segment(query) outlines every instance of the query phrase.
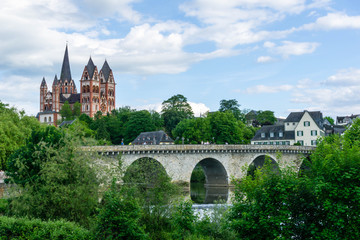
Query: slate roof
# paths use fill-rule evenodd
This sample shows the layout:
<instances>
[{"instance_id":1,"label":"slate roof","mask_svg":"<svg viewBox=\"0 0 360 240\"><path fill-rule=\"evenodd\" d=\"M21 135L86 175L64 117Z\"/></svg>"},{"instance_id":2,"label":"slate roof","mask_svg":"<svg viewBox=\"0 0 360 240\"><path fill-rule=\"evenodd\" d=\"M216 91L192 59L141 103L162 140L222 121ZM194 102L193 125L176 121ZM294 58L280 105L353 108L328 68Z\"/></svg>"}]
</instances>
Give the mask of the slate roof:
<instances>
[{"instance_id":1,"label":"slate roof","mask_svg":"<svg viewBox=\"0 0 360 240\"><path fill-rule=\"evenodd\" d=\"M62 66L60 78L60 79L63 83L67 78L68 81L72 80L70 66L68 52L68 47L66 44L66 47L63 61Z\"/></svg>"},{"instance_id":2,"label":"slate roof","mask_svg":"<svg viewBox=\"0 0 360 240\"><path fill-rule=\"evenodd\" d=\"M306 112L310 113L309 114L321 130L323 127L323 117L321 112L319 111L312 111L314 112L306 111L306 110L302 112L291 112L289 115L285 120L285 122L299 122L305 113Z\"/></svg>"},{"instance_id":3,"label":"slate roof","mask_svg":"<svg viewBox=\"0 0 360 240\"><path fill-rule=\"evenodd\" d=\"M53 86L54 86L58 85L59 81L57 77L57 75L55 75L53 82Z\"/></svg>"},{"instance_id":4,"label":"slate roof","mask_svg":"<svg viewBox=\"0 0 360 240\"><path fill-rule=\"evenodd\" d=\"M95 71L95 66L93 62L91 57L90 57L87 65L86 66L87 70L89 74L89 78L92 79L93 77L93 75Z\"/></svg>"},{"instance_id":5,"label":"slate roof","mask_svg":"<svg viewBox=\"0 0 360 240\"><path fill-rule=\"evenodd\" d=\"M46 86L47 85L45 79L45 78L44 76L41 83L41 87L44 86Z\"/></svg>"},{"instance_id":6,"label":"slate roof","mask_svg":"<svg viewBox=\"0 0 360 240\"><path fill-rule=\"evenodd\" d=\"M106 83L109 79L109 75L110 76L111 69L108 64L106 60L105 61L101 69L101 72L102 70Z\"/></svg>"},{"instance_id":7,"label":"slate roof","mask_svg":"<svg viewBox=\"0 0 360 240\"><path fill-rule=\"evenodd\" d=\"M61 127L62 127L66 125L70 125L74 122L75 122L76 119L72 120L66 121L64 121L58 126Z\"/></svg>"},{"instance_id":8,"label":"slate roof","mask_svg":"<svg viewBox=\"0 0 360 240\"><path fill-rule=\"evenodd\" d=\"M265 125L255 133L255 135L252 139L252 141L267 140L294 140L295 138L295 132L293 131L285 131L285 126L283 125ZM279 137L279 132L283 132L283 137ZM270 132L272 132L274 133L274 137L270 137ZM261 137L262 132L263 133L265 133L265 137Z\"/></svg>"},{"instance_id":9,"label":"slate roof","mask_svg":"<svg viewBox=\"0 0 360 240\"><path fill-rule=\"evenodd\" d=\"M142 145L145 143L148 145L157 145L163 143L173 144L174 141L163 131L161 129L160 131L146 132L141 133L132 143L134 145Z\"/></svg>"},{"instance_id":10,"label":"slate roof","mask_svg":"<svg viewBox=\"0 0 360 240\"><path fill-rule=\"evenodd\" d=\"M65 94L60 94L60 103L65 103L67 101L70 103L68 104L73 104L77 102L80 102L80 93L76 93L78 94L72 94L68 97L70 98L67 98L63 95Z\"/></svg>"}]
</instances>

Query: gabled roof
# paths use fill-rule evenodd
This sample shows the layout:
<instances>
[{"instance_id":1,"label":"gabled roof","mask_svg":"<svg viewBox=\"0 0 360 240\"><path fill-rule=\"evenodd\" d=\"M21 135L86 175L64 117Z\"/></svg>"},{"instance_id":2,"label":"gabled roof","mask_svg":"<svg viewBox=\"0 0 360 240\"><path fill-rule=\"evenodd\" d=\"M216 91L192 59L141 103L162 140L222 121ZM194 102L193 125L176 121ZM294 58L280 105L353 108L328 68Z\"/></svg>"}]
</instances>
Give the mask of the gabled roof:
<instances>
[{"instance_id":1,"label":"gabled roof","mask_svg":"<svg viewBox=\"0 0 360 240\"><path fill-rule=\"evenodd\" d=\"M80 102L80 94L78 93L76 94L69 94L71 95L67 98L63 95L65 94L60 94L60 103L65 103L67 101L70 103L68 104L73 104L77 102Z\"/></svg>"},{"instance_id":2,"label":"gabled roof","mask_svg":"<svg viewBox=\"0 0 360 240\"><path fill-rule=\"evenodd\" d=\"M109 75L110 76L111 69L108 64L106 60L105 61L101 69L102 72L104 76L106 83L109 79Z\"/></svg>"},{"instance_id":3,"label":"gabled roof","mask_svg":"<svg viewBox=\"0 0 360 240\"><path fill-rule=\"evenodd\" d=\"M63 83L67 78L68 81L72 80L70 67L69 60L68 51L68 47L66 44L66 47L63 61L62 66L60 78L60 79Z\"/></svg>"},{"instance_id":4,"label":"gabled roof","mask_svg":"<svg viewBox=\"0 0 360 240\"><path fill-rule=\"evenodd\" d=\"M89 78L92 79L93 77L93 75L95 71L95 66L93 62L91 57L90 57L87 65L86 66L87 70L89 74Z\"/></svg>"},{"instance_id":5,"label":"gabled roof","mask_svg":"<svg viewBox=\"0 0 360 240\"><path fill-rule=\"evenodd\" d=\"M61 127L62 127L66 125L70 125L74 122L75 122L76 119L72 120L66 121L64 121L58 126Z\"/></svg>"},{"instance_id":6,"label":"gabled roof","mask_svg":"<svg viewBox=\"0 0 360 240\"><path fill-rule=\"evenodd\" d=\"M283 125L266 125L262 127L255 133L255 135L252 139L252 141L267 140L294 140L295 138L295 132L293 131L285 131L285 126ZM281 132L283 133L283 137L279 137L279 132ZM274 137L270 137L270 132L274 133ZM262 134L265 134L265 137L261 137Z\"/></svg>"},{"instance_id":7,"label":"gabled roof","mask_svg":"<svg viewBox=\"0 0 360 240\"><path fill-rule=\"evenodd\" d=\"M132 143L132 144L137 145L141 145L145 143L148 144L153 145L157 145L161 143L172 143L174 142L164 131L160 130L161 131L145 132L141 133Z\"/></svg>"},{"instance_id":8,"label":"gabled roof","mask_svg":"<svg viewBox=\"0 0 360 240\"><path fill-rule=\"evenodd\" d=\"M324 128L323 127L323 117L321 112L319 111L313 111L311 112L306 110L302 112L291 112L289 115L285 120L285 122L299 122L302 118L306 111L307 112L308 112L312 119L313 119L320 129Z\"/></svg>"},{"instance_id":9,"label":"gabled roof","mask_svg":"<svg viewBox=\"0 0 360 240\"><path fill-rule=\"evenodd\" d=\"M44 76L41 83L41 87L46 86L47 86L45 79L45 78Z\"/></svg>"}]
</instances>

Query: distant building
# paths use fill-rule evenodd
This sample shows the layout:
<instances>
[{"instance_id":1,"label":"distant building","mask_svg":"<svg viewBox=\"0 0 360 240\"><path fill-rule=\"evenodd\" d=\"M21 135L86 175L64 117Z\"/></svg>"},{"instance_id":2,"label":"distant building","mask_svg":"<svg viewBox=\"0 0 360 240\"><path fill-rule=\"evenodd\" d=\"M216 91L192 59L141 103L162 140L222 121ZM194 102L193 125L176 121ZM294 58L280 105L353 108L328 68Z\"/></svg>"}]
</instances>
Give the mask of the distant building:
<instances>
[{"instance_id":1,"label":"distant building","mask_svg":"<svg viewBox=\"0 0 360 240\"><path fill-rule=\"evenodd\" d=\"M164 131L160 130L161 131L145 132L141 133L132 143L134 145L157 145L170 144L174 144L174 142Z\"/></svg>"},{"instance_id":2,"label":"distant building","mask_svg":"<svg viewBox=\"0 0 360 240\"><path fill-rule=\"evenodd\" d=\"M296 143L306 146L316 146L316 141L319 136L324 136L325 134L323 123L323 118L322 113L318 111L310 112L306 110L302 112L294 112L290 113L288 117L283 121L285 122L275 125L269 125L261 127L256 133L254 137L251 141L251 144L274 145L292 145Z\"/></svg>"},{"instance_id":3,"label":"distant building","mask_svg":"<svg viewBox=\"0 0 360 240\"><path fill-rule=\"evenodd\" d=\"M353 115L353 114L350 116L338 116L336 119L336 125L351 125L353 123L354 119L355 119L360 117L360 115Z\"/></svg>"},{"instance_id":4,"label":"distant building","mask_svg":"<svg viewBox=\"0 0 360 240\"><path fill-rule=\"evenodd\" d=\"M105 59L105 61L99 73L96 64L95 66L90 56L88 63L84 68L82 76L80 80L80 93L77 93L77 89L74 80L72 79L68 52L68 47L66 46L60 77L59 80L56 74L52 85L52 91L49 91L45 78L42 79L40 90L40 112L36 115L40 122L52 125L56 125L57 120L61 120L60 111L63 105L67 100L72 107L77 102L81 104L81 112L93 117L97 111L101 111L104 115L115 109L115 80L111 69Z\"/></svg>"}]
</instances>

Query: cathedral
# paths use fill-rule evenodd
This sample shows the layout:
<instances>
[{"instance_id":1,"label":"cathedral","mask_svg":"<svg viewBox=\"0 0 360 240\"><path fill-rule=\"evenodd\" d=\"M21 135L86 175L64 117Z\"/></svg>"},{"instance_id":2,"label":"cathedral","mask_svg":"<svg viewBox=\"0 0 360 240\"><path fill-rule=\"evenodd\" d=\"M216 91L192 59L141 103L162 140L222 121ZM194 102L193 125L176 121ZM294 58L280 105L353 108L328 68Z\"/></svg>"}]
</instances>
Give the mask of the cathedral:
<instances>
[{"instance_id":1,"label":"cathedral","mask_svg":"<svg viewBox=\"0 0 360 240\"><path fill-rule=\"evenodd\" d=\"M71 76L70 65L68 51L68 46L66 46L64 57L61 70L60 78L58 78L56 74L52 84L52 91L49 90L45 79L43 77L40 87L40 111L37 115L38 121L52 125L57 125L58 120L62 121L60 111L64 103L67 101L71 107L77 102L81 104L81 112L93 117L100 110L104 116L105 115L115 109L115 80L111 69L106 59L100 71L98 71L97 67L90 58L87 64L84 68L80 81L80 93L77 93L77 89L74 81Z\"/></svg>"}]
</instances>

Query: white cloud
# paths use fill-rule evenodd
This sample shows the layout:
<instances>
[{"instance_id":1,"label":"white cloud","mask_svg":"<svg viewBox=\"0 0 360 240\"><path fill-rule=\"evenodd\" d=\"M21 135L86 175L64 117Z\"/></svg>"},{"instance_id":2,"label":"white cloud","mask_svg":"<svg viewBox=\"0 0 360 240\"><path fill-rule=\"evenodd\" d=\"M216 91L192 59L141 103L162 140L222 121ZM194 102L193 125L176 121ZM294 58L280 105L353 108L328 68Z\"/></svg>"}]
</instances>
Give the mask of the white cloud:
<instances>
[{"instance_id":1,"label":"white cloud","mask_svg":"<svg viewBox=\"0 0 360 240\"><path fill-rule=\"evenodd\" d=\"M270 93L276 93L284 91L289 91L293 89L294 87L291 85L270 86L263 85L256 85L256 86L248 88L245 91L245 93L252 94Z\"/></svg>"},{"instance_id":2,"label":"white cloud","mask_svg":"<svg viewBox=\"0 0 360 240\"><path fill-rule=\"evenodd\" d=\"M320 44L315 42L298 42L286 41L282 41L283 45L279 46L272 45L267 47L273 52L280 55L281 55L285 58L289 57L291 55L295 55L299 56L300 55L313 53Z\"/></svg>"},{"instance_id":3,"label":"white cloud","mask_svg":"<svg viewBox=\"0 0 360 240\"><path fill-rule=\"evenodd\" d=\"M257 58L257 62L259 63L263 63L270 62L274 60L272 57L268 56L261 56Z\"/></svg>"},{"instance_id":4,"label":"white cloud","mask_svg":"<svg viewBox=\"0 0 360 240\"><path fill-rule=\"evenodd\" d=\"M300 29L310 30L317 29L329 30L344 29L359 29L360 27L360 16L348 16L347 14L340 12L336 12L334 13L328 13L326 16L320 17L313 23L303 25Z\"/></svg>"},{"instance_id":5,"label":"white cloud","mask_svg":"<svg viewBox=\"0 0 360 240\"><path fill-rule=\"evenodd\" d=\"M329 85L348 86L359 86L360 84L360 69L348 68L350 69L345 69L338 71L338 73L329 77L324 83L325 85Z\"/></svg>"}]
</instances>

